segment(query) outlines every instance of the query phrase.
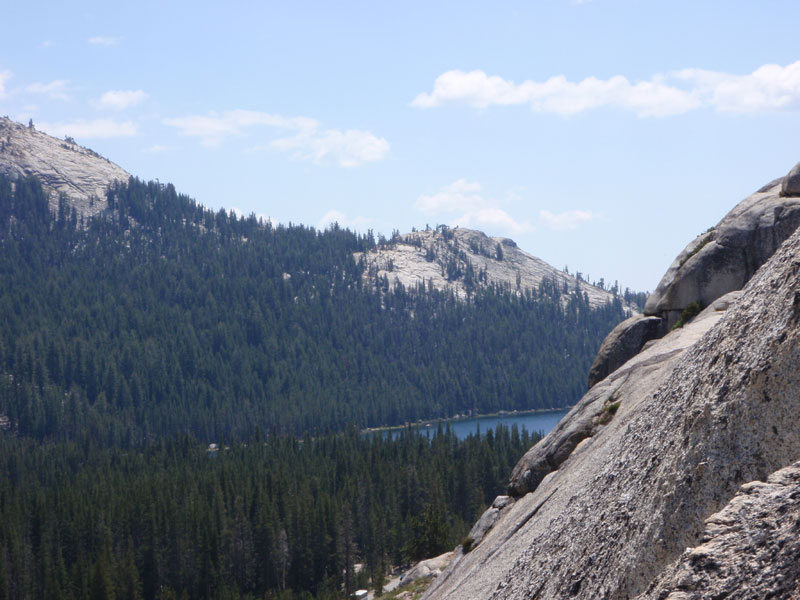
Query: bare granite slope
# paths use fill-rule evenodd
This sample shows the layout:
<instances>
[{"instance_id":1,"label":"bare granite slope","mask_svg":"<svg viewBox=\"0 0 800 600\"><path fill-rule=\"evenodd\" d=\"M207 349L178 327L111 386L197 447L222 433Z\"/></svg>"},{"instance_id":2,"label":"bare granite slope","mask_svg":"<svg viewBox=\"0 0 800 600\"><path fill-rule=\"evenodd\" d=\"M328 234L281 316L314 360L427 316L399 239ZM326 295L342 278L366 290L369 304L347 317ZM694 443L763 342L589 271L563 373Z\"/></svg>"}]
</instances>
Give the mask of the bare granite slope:
<instances>
[{"instance_id":1,"label":"bare granite slope","mask_svg":"<svg viewBox=\"0 0 800 600\"><path fill-rule=\"evenodd\" d=\"M0 172L15 179L19 177L37 176L50 194L51 206L56 209L60 193L64 195L80 216L93 216L106 208L105 191L113 181L128 181L129 174L123 169L92 151L77 144L73 141L61 140L4 117L0 117Z\"/></svg>"},{"instance_id":2,"label":"bare granite slope","mask_svg":"<svg viewBox=\"0 0 800 600\"><path fill-rule=\"evenodd\" d=\"M453 229L434 229L414 232L397 236L385 246L380 246L373 252L355 255L357 261L363 256L367 266L365 277L371 280L386 278L392 287L396 282L412 288L420 284L429 285L441 290L451 290L460 298L466 298L471 284L475 287L498 285L522 292L527 289L536 289L545 278L552 281L561 289L578 290L585 292L592 306L601 306L613 300L613 294L553 267L544 261L521 250L513 240L501 237L490 237L479 231L457 227ZM473 267L472 283L466 273L469 263Z\"/></svg>"},{"instance_id":3,"label":"bare granite slope","mask_svg":"<svg viewBox=\"0 0 800 600\"><path fill-rule=\"evenodd\" d=\"M467 553L460 552L425 595L428 599L633 598L708 598L721 584L720 574L745 586L737 597L791 597L786 590L798 588L796 569L790 568L792 547L773 545L773 552L749 540L746 528L728 532L724 541L710 516L730 505L721 515L739 514L755 531L759 528L742 511L747 503L735 495L743 484L762 480L800 459L800 232L796 231L750 280L741 293L721 298L690 324L646 345L644 350L592 388L561 424L519 462L509 491L519 497L493 513L491 528L482 527ZM787 527L797 534L796 520L782 521L781 514L796 511L797 485L794 489L766 490L751 513L764 523L780 523L781 531L760 533L766 544L791 539ZM692 562L716 539L715 560L719 575L705 577ZM760 584L749 583L747 572L761 566ZM784 475L775 475L768 486L786 482ZM744 490L758 490L760 484L752 484ZM774 567L776 577L763 574Z\"/></svg>"}]
</instances>

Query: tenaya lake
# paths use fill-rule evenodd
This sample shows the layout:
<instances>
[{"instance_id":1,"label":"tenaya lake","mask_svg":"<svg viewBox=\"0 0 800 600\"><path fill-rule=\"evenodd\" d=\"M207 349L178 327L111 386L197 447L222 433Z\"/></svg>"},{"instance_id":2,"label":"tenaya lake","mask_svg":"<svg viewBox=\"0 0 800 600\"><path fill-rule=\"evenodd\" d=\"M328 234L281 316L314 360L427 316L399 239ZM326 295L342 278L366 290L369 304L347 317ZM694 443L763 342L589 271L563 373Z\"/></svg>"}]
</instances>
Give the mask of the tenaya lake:
<instances>
[{"instance_id":1,"label":"tenaya lake","mask_svg":"<svg viewBox=\"0 0 800 600\"><path fill-rule=\"evenodd\" d=\"M489 430L495 429L497 425L504 425L510 427L516 425L521 432L523 427L531 433L539 433L545 435L552 430L561 418L566 415L569 409L560 410L511 413L452 419L413 424L403 427L371 430L367 432L381 432L395 436L408 427L421 433L429 432L433 434L440 424L444 427L449 426L459 439L463 439L472 434L480 432L482 436Z\"/></svg>"}]
</instances>

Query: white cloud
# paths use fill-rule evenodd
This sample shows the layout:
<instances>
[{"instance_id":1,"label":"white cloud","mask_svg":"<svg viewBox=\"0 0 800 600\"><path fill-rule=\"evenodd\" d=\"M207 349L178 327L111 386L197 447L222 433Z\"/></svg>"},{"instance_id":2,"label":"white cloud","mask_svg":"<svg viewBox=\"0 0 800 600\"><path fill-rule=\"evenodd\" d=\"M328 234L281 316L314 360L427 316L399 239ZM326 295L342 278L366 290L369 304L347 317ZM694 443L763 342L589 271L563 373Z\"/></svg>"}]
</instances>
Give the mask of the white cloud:
<instances>
[{"instance_id":1,"label":"white cloud","mask_svg":"<svg viewBox=\"0 0 800 600\"><path fill-rule=\"evenodd\" d=\"M0 99L7 97L7 93L5 87L7 81L11 78L13 74L10 70L4 70L0 72Z\"/></svg>"},{"instance_id":2,"label":"white cloud","mask_svg":"<svg viewBox=\"0 0 800 600\"><path fill-rule=\"evenodd\" d=\"M549 229L556 231L563 231L576 229L581 225L600 217L600 214L584 210L570 210L559 213L555 213L545 210L540 210L539 215L541 219Z\"/></svg>"},{"instance_id":3,"label":"white cloud","mask_svg":"<svg viewBox=\"0 0 800 600\"><path fill-rule=\"evenodd\" d=\"M143 149L142 151L146 153L160 153L165 152L170 149L168 146L156 144Z\"/></svg>"},{"instance_id":4,"label":"white cloud","mask_svg":"<svg viewBox=\"0 0 800 600\"><path fill-rule=\"evenodd\" d=\"M317 225L317 230L324 230L334 223L338 223L342 227L344 227L358 230L362 230L369 227L373 220L363 216L350 217L344 213L335 209L331 209L320 219Z\"/></svg>"},{"instance_id":5,"label":"white cloud","mask_svg":"<svg viewBox=\"0 0 800 600\"><path fill-rule=\"evenodd\" d=\"M631 111L641 117L661 117L681 114L701 108L708 108L721 112L752 113L764 111L800 108L800 60L787 66L765 65L746 75L737 75L698 69L688 69L668 74L657 74L644 81L632 82L620 74L605 80L590 76L576 83L562 75L554 76L542 82L527 80L519 84L498 76L491 76L480 70L466 72L455 69L437 76L431 93L420 93L411 103L416 108L431 108L449 104L464 104L480 109L492 106L527 105L537 112L570 115L598 108L612 108Z\"/></svg>"},{"instance_id":6,"label":"white cloud","mask_svg":"<svg viewBox=\"0 0 800 600\"><path fill-rule=\"evenodd\" d=\"M138 126L131 121L118 122L112 119L105 118L88 121L81 119L70 122L52 123L36 123L37 128L57 137L70 136L79 139L125 137L138 135Z\"/></svg>"},{"instance_id":7,"label":"white cloud","mask_svg":"<svg viewBox=\"0 0 800 600\"><path fill-rule=\"evenodd\" d=\"M110 36L100 35L98 36L93 36L87 40L89 44L110 47L118 44L122 38Z\"/></svg>"},{"instance_id":8,"label":"white cloud","mask_svg":"<svg viewBox=\"0 0 800 600\"><path fill-rule=\"evenodd\" d=\"M53 45L53 41L51 40L45 40L40 43L40 47L43 48L48 48L52 46Z\"/></svg>"},{"instance_id":9,"label":"white cloud","mask_svg":"<svg viewBox=\"0 0 800 600\"><path fill-rule=\"evenodd\" d=\"M497 76L489 76L481 70L466 72L455 70L440 75L435 81L433 92L419 94L412 102L412 106L419 108L430 108L449 103L463 103L476 108L484 108L494 105L529 105L534 111L570 115L596 108L609 107L631 110L642 116L663 116L682 113L698 107L701 103L692 93L666 85L660 77L655 77L649 81L632 83L625 77L618 75L606 80L590 77L578 82L570 82L562 75L552 77L543 82L527 81L518 84Z\"/></svg>"},{"instance_id":10,"label":"white cloud","mask_svg":"<svg viewBox=\"0 0 800 600\"><path fill-rule=\"evenodd\" d=\"M353 167L384 158L389 153L389 143L383 138L378 138L368 131L356 130L341 131L334 129L321 130L320 125L316 120L306 117L288 117L255 111L235 110L220 114L196 115L176 118L164 119L164 124L178 129L181 135L200 137L204 146L218 146L225 138L246 136L251 128L261 126L289 131L291 135L271 140L268 145L253 146L250 150L260 150L271 148L291 152L293 158L308 160L318 164L332 163L344 167Z\"/></svg>"},{"instance_id":11,"label":"white cloud","mask_svg":"<svg viewBox=\"0 0 800 600\"><path fill-rule=\"evenodd\" d=\"M203 144L207 146L215 146L220 144L224 138L244 136L247 129L256 126L263 126L299 130L315 130L319 124L313 119L303 117L287 118L277 115L255 111L241 110L233 110L222 114L212 113L205 115L194 115L183 117L164 119L163 123L168 126L177 128L182 135L202 138Z\"/></svg>"},{"instance_id":12,"label":"white cloud","mask_svg":"<svg viewBox=\"0 0 800 600\"><path fill-rule=\"evenodd\" d=\"M26 91L31 93L44 94L52 99L61 100L68 100L67 88L69 83L68 80L55 80L49 83L34 83L25 87Z\"/></svg>"},{"instance_id":13,"label":"white cloud","mask_svg":"<svg viewBox=\"0 0 800 600\"><path fill-rule=\"evenodd\" d=\"M110 90L102 94L99 100L93 103L94 107L119 111L135 106L148 98L148 94L140 89L138 90Z\"/></svg>"},{"instance_id":14,"label":"white cloud","mask_svg":"<svg viewBox=\"0 0 800 600\"><path fill-rule=\"evenodd\" d=\"M246 213L238 207L230 207L229 212L235 215L239 218L249 218L252 213ZM265 224L269 223L273 225L277 224L268 216L261 213L255 215L257 220L261 221Z\"/></svg>"},{"instance_id":15,"label":"white cloud","mask_svg":"<svg viewBox=\"0 0 800 600\"><path fill-rule=\"evenodd\" d=\"M481 194L481 185L476 182L469 182L465 179L460 179L450 184L445 186L439 191L431 195L420 195L414 204L414 208L427 215L449 214L457 212L478 210L484 206L486 202Z\"/></svg>"},{"instance_id":16,"label":"white cloud","mask_svg":"<svg viewBox=\"0 0 800 600\"><path fill-rule=\"evenodd\" d=\"M764 65L747 75L735 75L698 69L687 69L677 73L676 77L697 87L715 109L724 112L745 113L800 108L800 60L784 67L773 64Z\"/></svg>"},{"instance_id":17,"label":"white cloud","mask_svg":"<svg viewBox=\"0 0 800 600\"><path fill-rule=\"evenodd\" d=\"M481 185L476 182L471 182L464 179L459 179L431 195L420 195L414 204L415 209L429 216L444 216L453 225L482 228L492 231L500 230L517 235L533 231L534 227L529 222L516 220L502 208L497 200L484 196Z\"/></svg>"},{"instance_id":18,"label":"white cloud","mask_svg":"<svg viewBox=\"0 0 800 600\"><path fill-rule=\"evenodd\" d=\"M387 140L377 137L368 131L354 130L342 131L331 129L320 132L305 130L301 131L295 136L273 140L270 144L276 149L293 151L292 157L300 159L310 160L316 164L332 163L342 167L355 167L365 163L381 160L389 153L390 146Z\"/></svg>"}]
</instances>

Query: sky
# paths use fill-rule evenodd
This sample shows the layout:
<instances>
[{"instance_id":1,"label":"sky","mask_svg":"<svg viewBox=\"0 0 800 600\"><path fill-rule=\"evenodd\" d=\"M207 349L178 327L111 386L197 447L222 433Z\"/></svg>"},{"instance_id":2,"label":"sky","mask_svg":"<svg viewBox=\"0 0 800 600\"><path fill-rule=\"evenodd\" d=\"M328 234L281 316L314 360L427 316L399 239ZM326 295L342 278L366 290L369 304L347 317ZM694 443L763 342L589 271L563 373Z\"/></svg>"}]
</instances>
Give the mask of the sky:
<instances>
[{"instance_id":1,"label":"sky","mask_svg":"<svg viewBox=\"0 0 800 600\"><path fill-rule=\"evenodd\" d=\"M0 113L59 137L71 136L142 179L168 182L208 207L323 228L333 221L356 230L386 235L439 224L458 225L514 239L522 249L570 272L640 291L653 290L675 256L691 239L716 223L740 200L800 162L800 44L797 37L799 1L529 0L525 2L203 2L31 2L7 5L0 47Z\"/></svg>"}]
</instances>

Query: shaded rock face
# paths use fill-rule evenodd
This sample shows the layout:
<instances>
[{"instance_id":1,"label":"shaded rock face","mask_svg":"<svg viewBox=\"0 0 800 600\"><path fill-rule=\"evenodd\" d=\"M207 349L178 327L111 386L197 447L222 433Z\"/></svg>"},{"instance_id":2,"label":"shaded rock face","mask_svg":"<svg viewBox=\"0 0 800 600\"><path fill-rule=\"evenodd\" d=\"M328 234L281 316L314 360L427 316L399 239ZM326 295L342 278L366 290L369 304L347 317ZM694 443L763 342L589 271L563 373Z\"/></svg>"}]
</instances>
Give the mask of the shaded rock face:
<instances>
[{"instance_id":1,"label":"shaded rock face","mask_svg":"<svg viewBox=\"0 0 800 600\"><path fill-rule=\"evenodd\" d=\"M615 300L613 294L576 278L521 250L513 240L500 237L490 237L479 231L459 227L442 231L438 229L414 232L398 236L386 245L367 253L356 253L354 257L357 262L363 258L366 264L365 279L372 284L385 277L391 286L398 282L409 288L422 284L441 290L452 290L458 298L466 298L471 284L475 288L498 284L521 293L528 289L537 289L544 279L552 281L561 289L579 290L587 295L590 305L597 308ZM473 266L475 277L470 285L465 276L468 262ZM453 277L448 274L448 265L460 268L460 274ZM484 280L476 277L483 271L487 274ZM634 307L628 307L632 315L635 311Z\"/></svg>"},{"instance_id":2,"label":"shaded rock face","mask_svg":"<svg viewBox=\"0 0 800 600\"><path fill-rule=\"evenodd\" d=\"M0 173L15 179L20 177L35 176L40 179L45 189L50 195L50 203L53 210L57 209L59 195L63 194L79 216L92 216L104 210L107 206L105 191L115 181L127 181L130 176L125 170L92 151L73 142L58 139L3 117L0 121Z\"/></svg>"},{"instance_id":3,"label":"shaded rock face","mask_svg":"<svg viewBox=\"0 0 800 600\"><path fill-rule=\"evenodd\" d=\"M800 281L800 234L795 233L749 282L739 298L722 303L728 310L707 309L687 326L668 333L593 388L556 429L534 448L540 459L549 460L562 450L568 455L529 492L504 509L478 546L457 556L426 593L426 598L500 599L559 598L612 599L633 598L675 580L668 577L686 550L709 542L707 519L730 503L743 483L767 480L768 476L800 458ZM742 593L741 597L782 597L776 579L764 578L765 593ZM590 427L591 432L566 453L567 431ZM764 570L782 562L779 554L763 551ZM776 506L789 501L791 494L776 499ZM788 504L774 512L795 510ZM762 552L756 543L751 552Z\"/></svg>"},{"instance_id":4,"label":"shaded rock face","mask_svg":"<svg viewBox=\"0 0 800 600\"><path fill-rule=\"evenodd\" d=\"M753 275L800 225L800 179L800 163L785 177L771 182L743 200L715 226L688 244L671 265L648 300L643 311L645 316L657 317L663 320L662 326L645 329L643 325L613 331L602 345L590 372L589 383L590 387L636 354L649 339L659 338L679 320L682 311L692 302L698 302L704 308L728 292L741 289ZM642 333L651 337L641 342Z\"/></svg>"},{"instance_id":5,"label":"shaded rock face","mask_svg":"<svg viewBox=\"0 0 800 600\"><path fill-rule=\"evenodd\" d=\"M605 339L590 369L588 381L589 388L608 376L612 372L619 368L632 357L639 353L647 341L663 336L666 324L663 319L653 316L638 315L629 318L618 325Z\"/></svg>"},{"instance_id":6,"label":"shaded rock face","mask_svg":"<svg viewBox=\"0 0 800 600\"><path fill-rule=\"evenodd\" d=\"M640 600L704 600L708 598L724 598L732 600L744 600L754 598L800 598L800 461L769 476L766 482L755 481L744 485L736 496L719 512L711 516L706 522L700 545L686 550L674 564L667 568Z\"/></svg>"},{"instance_id":7,"label":"shaded rock face","mask_svg":"<svg viewBox=\"0 0 800 600\"><path fill-rule=\"evenodd\" d=\"M781 194L784 196L800 196L800 163L797 163L785 178L783 179L781 187Z\"/></svg>"}]
</instances>

